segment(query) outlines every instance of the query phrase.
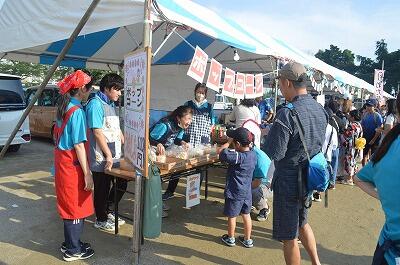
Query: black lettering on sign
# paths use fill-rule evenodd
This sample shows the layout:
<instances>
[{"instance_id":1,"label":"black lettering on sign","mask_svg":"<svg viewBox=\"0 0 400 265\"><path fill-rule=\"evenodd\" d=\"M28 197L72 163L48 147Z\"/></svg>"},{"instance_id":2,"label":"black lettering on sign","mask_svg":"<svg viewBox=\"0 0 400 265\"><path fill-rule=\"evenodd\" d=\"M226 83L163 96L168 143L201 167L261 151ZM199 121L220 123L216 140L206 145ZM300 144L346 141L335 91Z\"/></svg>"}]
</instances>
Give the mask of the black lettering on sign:
<instances>
[{"instance_id":1,"label":"black lettering on sign","mask_svg":"<svg viewBox=\"0 0 400 265\"><path fill-rule=\"evenodd\" d=\"M144 152L144 148L145 142L144 144L145 140L144 137L140 137L140 136L136 139L138 140L138 144L137 147L138 145L138 150L139 150L143 152Z\"/></svg>"},{"instance_id":2,"label":"black lettering on sign","mask_svg":"<svg viewBox=\"0 0 400 265\"><path fill-rule=\"evenodd\" d=\"M137 165L139 165L142 169L143 167L143 154L141 152L137 152Z\"/></svg>"}]
</instances>

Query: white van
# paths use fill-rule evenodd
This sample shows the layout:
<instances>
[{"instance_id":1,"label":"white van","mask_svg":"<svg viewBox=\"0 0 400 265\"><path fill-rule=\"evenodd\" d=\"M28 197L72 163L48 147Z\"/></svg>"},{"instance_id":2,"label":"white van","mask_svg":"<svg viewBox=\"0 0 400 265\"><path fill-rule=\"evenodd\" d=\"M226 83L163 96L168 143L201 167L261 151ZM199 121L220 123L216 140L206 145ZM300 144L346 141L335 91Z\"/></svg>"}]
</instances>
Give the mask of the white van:
<instances>
[{"instance_id":1,"label":"white van","mask_svg":"<svg viewBox=\"0 0 400 265\"><path fill-rule=\"evenodd\" d=\"M216 94L215 97L215 101L213 107L214 110L232 110L233 108L233 103L229 102L228 98L225 96L221 94Z\"/></svg>"},{"instance_id":2,"label":"white van","mask_svg":"<svg viewBox=\"0 0 400 265\"><path fill-rule=\"evenodd\" d=\"M24 93L20 77L6 74L0 74L0 148L4 146L23 113L26 108ZM29 119L27 118L17 133L8 150L12 152L15 152L19 150L21 144L30 143L31 137L29 127Z\"/></svg>"}]
</instances>

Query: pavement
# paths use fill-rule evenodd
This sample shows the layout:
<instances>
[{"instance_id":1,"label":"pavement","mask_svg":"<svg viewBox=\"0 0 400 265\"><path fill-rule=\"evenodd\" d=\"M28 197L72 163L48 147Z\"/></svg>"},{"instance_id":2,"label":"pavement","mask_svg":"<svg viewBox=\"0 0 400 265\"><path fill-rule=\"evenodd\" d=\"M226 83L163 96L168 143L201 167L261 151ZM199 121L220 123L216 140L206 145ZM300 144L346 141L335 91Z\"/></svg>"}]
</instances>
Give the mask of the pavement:
<instances>
[{"instance_id":1,"label":"pavement","mask_svg":"<svg viewBox=\"0 0 400 265\"><path fill-rule=\"evenodd\" d=\"M0 161L0 264L43 265L64 264L59 248L63 238L63 225L56 211L53 178L50 174L50 169L53 162L52 145L48 140L35 139L29 144L23 145L17 153L8 153L4 159ZM146 239L142 248L140 264L260 264L283 264L282 243L272 240L272 216L265 222L253 222L253 236L255 247L249 250L241 246L227 247L221 243L220 236L226 232L228 220L222 215L223 205L223 190L218 188L210 188L208 200L202 200L201 204L190 209L185 208L185 182L181 180L176 197L168 201L171 208L169 217L163 220L162 235L156 239ZM384 218L379 202L365 194L356 187L337 185L337 188L329 193L329 207L325 208L323 203L314 203L311 210L309 221L315 233L319 255L323 264L336 265L361 265L370 264L377 240ZM98 231L93 226L94 217L89 217L86 222L82 241L91 242L96 255L89 260L76 262L72 264L133 264L132 243L133 227L129 222L121 227L119 235ZM133 214L133 196L125 195L121 203L121 212L129 215ZM210 172L210 183L221 185L224 183L224 170L216 169ZM305 250L301 246L302 264L311 264ZM242 218L238 218L237 235L243 232ZM134 190L133 183L129 183L128 189Z\"/></svg>"}]
</instances>

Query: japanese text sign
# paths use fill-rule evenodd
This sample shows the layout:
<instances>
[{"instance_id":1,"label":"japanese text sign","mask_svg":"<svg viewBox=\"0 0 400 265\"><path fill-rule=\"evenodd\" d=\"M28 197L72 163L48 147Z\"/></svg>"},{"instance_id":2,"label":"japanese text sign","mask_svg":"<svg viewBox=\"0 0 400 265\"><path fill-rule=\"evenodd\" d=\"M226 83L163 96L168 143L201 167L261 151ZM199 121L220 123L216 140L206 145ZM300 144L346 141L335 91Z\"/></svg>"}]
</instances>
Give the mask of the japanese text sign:
<instances>
[{"instance_id":1,"label":"japanese text sign","mask_svg":"<svg viewBox=\"0 0 400 265\"><path fill-rule=\"evenodd\" d=\"M223 87L222 94L229 97L234 97L235 83L235 71L232 70L228 68L226 68L225 71L224 82Z\"/></svg>"},{"instance_id":2,"label":"japanese text sign","mask_svg":"<svg viewBox=\"0 0 400 265\"><path fill-rule=\"evenodd\" d=\"M207 80L206 86L211 89L215 91L220 92L219 90L221 77L222 73L222 65L214 59L211 60L211 61L209 73Z\"/></svg>"},{"instance_id":3,"label":"japanese text sign","mask_svg":"<svg viewBox=\"0 0 400 265\"><path fill-rule=\"evenodd\" d=\"M246 74L245 91L246 98L255 98L254 87L254 75L252 74Z\"/></svg>"},{"instance_id":4,"label":"japanese text sign","mask_svg":"<svg viewBox=\"0 0 400 265\"><path fill-rule=\"evenodd\" d=\"M200 47L196 46L195 52L192 61L188 70L187 75L191 77L197 81L201 83L203 82L206 71L208 56Z\"/></svg>"},{"instance_id":5,"label":"japanese text sign","mask_svg":"<svg viewBox=\"0 0 400 265\"><path fill-rule=\"evenodd\" d=\"M263 74L258 74L256 75L255 76L255 91L256 97L260 97L263 96Z\"/></svg>"},{"instance_id":6,"label":"japanese text sign","mask_svg":"<svg viewBox=\"0 0 400 265\"><path fill-rule=\"evenodd\" d=\"M244 98L245 88L245 74L241 73L238 72L236 75L236 81L235 94L235 98L242 99Z\"/></svg>"}]
</instances>

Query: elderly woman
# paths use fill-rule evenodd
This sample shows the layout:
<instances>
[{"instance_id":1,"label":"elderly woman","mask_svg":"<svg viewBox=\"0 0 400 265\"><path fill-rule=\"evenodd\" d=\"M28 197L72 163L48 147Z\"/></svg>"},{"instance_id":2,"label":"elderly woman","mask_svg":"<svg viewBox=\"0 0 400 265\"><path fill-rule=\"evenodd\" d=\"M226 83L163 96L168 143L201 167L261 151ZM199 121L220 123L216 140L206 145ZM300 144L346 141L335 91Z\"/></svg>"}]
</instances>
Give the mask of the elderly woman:
<instances>
[{"instance_id":1,"label":"elderly woman","mask_svg":"<svg viewBox=\"0 0 400 265\"><path fill-rule=\"evenodd\" d=\"M203 83L199 83L195 86L194 93L194 99L186 102L184 105L189 107L193 109L192 122L186 131L186 133L189 137L190 141L189 142L192 147L195 147L201 144L206 144L210 143L210 136L211 128L215 122L214 116L213 107L207 100L207 86Z\"/></svg>"}]
</instances>

